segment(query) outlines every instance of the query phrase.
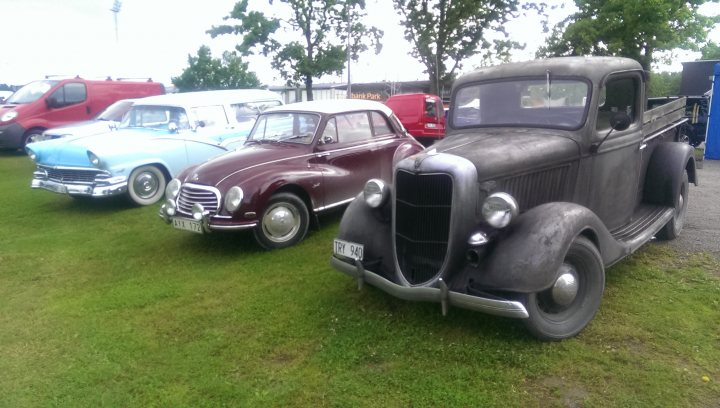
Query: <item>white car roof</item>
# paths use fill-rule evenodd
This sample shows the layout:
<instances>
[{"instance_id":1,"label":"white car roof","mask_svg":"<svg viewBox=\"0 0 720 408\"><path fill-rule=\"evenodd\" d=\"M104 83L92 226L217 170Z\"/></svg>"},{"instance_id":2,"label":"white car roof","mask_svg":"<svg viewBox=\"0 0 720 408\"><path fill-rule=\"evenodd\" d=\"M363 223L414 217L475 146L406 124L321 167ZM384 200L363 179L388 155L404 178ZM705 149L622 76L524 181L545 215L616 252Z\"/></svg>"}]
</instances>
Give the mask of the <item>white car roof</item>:
<instances>
[{"instance_id":1,"label":"white car roof","mask_svg":"<svg viewBox=\"0 0 720 408\"><path fill-rule=\"evenodd\" d=\"M242 90L225 90L205 91L181 93L169 94L145 97L136 101L134 105L158 105L184 107L242 103L249 102L275 100L283 102L279 94L271 91L255 89L244 89Z\"/></svg>"},{"instance_id":2,"label":"white car roof","mask_svg":"<svg viewBox=\"0 0 720 408\"><path fill-rule=\"evenodd\" d=\"M335 99L331 100L323 100L300 102L269 108L262 113L277 111L306 111L323 113L328 114L332 114L351 111L366 110L374 110L383 112L388 116L392 116L392 110L385 105L375 101L356 99Z\"/></svg>"}]
</instances>

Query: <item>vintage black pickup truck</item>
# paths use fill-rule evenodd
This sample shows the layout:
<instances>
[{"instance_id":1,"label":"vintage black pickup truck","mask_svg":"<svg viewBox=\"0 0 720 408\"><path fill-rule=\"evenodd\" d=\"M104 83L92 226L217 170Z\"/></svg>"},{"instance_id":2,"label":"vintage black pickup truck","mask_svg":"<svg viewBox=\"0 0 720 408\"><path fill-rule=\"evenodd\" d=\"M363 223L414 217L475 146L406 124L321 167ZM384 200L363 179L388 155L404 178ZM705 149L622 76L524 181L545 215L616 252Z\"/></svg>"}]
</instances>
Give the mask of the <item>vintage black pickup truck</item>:
<instances>
[{"instance_id":1,"label":"vintage black pickup truck","mask_svg":"<svg viewBox=\"0 0 720 408\"><path fill-rule=\"evenodd\" d=\"M486 67L461 77L453 84L446 138L422 152L396 163L392 180L371 179L343 215L331 260L331 266L363 283L373 285L400 299L441 303L443 315L452 306L521 319L532 334L542 340L558 340L574 336L587 326L599 308L605 285L605 270L654 238L673 239L681 232L687 208L689 182L698 185L692 146L679 141L678 127L686 120L684 99L646 110L646 73L634 60L610 57L568 57Z\"/></svg>"}]
</instances>

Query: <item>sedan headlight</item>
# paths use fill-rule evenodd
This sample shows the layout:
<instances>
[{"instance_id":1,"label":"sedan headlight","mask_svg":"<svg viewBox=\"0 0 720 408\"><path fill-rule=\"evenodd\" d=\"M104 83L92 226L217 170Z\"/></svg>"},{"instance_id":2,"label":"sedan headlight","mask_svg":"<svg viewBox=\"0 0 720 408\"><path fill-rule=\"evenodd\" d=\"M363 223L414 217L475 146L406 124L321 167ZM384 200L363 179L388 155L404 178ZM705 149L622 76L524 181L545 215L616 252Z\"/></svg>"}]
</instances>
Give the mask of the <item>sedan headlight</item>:
<instances>
[{"instance_id":1,"label":"sedan headlight","mask_svg":"<svg viewBox=\"0 0 720 408\"><path fill-rule=\"evenodd\" d=\"M173 178L168 184L166 188L165 193L166 198L170 200L174 200L178 195L180 191L181 185L181 183L179 179L178 179Z\"/></svg>"},{"instance_id":2,"label":"sedan headlight","mask_svg":"<svg viewBox=\"0 0 720 408\"><path fill-rule=\"evenodd\" d=\"M0 122L8 122L16 118L18 114L17 111L13 110L7 112L1 117L0 118Z\"/></svg>"},{"instance_id":3,"label":"sedan headlight","mask_svg":"<svg viewBox=\"0 0 720 408\"><path fill-rule=\"evenodd\" d=\"M509 224L519 213L519 207L515 199L510 194L500 192L498 193L494 193L487 197L482 206L482 215L486 222L495 228L503 228Z\"/></svg>"},{"instance_id":4,"label":"sedan headlight","mask_svg":"<svg viewBox=\"0 0 720 408\"><path fill-rule=\"evenodd\" d=\"M32 161L37 162L37 155L32 149L26 148L26 152L28 156Z\"/></svg>"},{"instance_id":5,"label":"sedan headlight","mask_svg":"<svg viewBox=\"0 0 720 408\"><path fill-rule=\"evenodd\" d=\"M88 158L91 164L96 167L99 167L100 163L100 159L92 152L88 150L87 153Z\"/></svg>"},{"instance_id":6,"label":"sedan headlight","mask_svg":"<svg viewBox=\"0 0 720 408\"><path fill-rule=\"evenodd\" d=\"M364 198L367 205L372 208L378 208L384 205L387 201L390 194L390 190L382 180L376 179L371 179L364 185L363 194Z\"/></svg>"},{"instance_id":7,"label":"sedan headlight","mask_svg":"<svg viewBox=\"0 0 720 408\"><path fill-rule=\"evenodd\" d=\"M243 198L244 193L242 189L237 186L233 186L235 187L230 188L227 193L224 201L225 207L229 212L235 212L239 208Z\"/></svg>"}]
</instances>

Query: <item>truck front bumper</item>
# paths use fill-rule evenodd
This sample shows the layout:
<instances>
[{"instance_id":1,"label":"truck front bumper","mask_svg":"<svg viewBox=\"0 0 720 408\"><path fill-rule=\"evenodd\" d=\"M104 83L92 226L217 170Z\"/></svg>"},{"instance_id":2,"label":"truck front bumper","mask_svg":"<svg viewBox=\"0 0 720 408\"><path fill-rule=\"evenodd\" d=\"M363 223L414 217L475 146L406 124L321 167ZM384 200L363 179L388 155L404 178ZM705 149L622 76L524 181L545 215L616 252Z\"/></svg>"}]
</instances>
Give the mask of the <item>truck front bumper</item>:
<instances>
[{"instance_id":1,"label":"truck front bumper","mask_svg":"<svg viewBox=\"0 0 720 408\"><path fill-rule=\"evenodd\" d=\"M17 149L22 147L22 141L25 130L23 127L16 123L10 123L12 124L0 126L0 149Z\"/></svg>"},{"instance_id":2,"label":"truck front bumper","mask_svg":"<svg viewBox=\"0 0 720 408\"><path fill-rule=\"evenodd\" d=\"M448 306L452 306L504 317L517 318L528 318L528 314L522 302L470 295L449 290L441 279L439 287L412 287L399 285L386 279L371 271L366 270L359 260L352 264L336 256L332 256L330 262L332 267L341 272L356 279L360 288L365 282L380 289L395 297L410 301L420 301L441 303L443 315L447 314Z\"/></svg>"}]
</instances>

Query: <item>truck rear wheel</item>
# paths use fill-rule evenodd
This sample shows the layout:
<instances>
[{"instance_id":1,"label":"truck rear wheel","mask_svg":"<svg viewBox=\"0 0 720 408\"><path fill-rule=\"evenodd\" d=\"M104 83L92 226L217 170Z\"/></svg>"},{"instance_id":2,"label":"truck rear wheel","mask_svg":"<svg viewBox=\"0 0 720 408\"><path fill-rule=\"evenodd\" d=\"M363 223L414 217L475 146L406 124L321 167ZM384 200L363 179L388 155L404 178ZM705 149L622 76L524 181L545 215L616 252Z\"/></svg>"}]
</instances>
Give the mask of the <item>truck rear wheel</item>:
<instances>
[{"instance_id":1,"label":"truck rear wheel","mask_svg":"<svg viewBox=\"0 0 720 408\"><path fill-rule=\"evenodd\" d=\"M663 240L672 240L678 237L683 228L687 211L689 182L687 173L684 173L683 179L678 192L675 192L674 213L672 218L656 235L657 238Z\"/></svg>"},{"instance_id":2,"label":"truck rear wheel","mask_svg":"<svg viewBox=\"0 0 720 408\"><path fill-rule=\"evenodd\" d=\"M538 293L523 294L521 300L527 310L529 317L523 321L528 330L536 337L545 341L557 341L574 336L587 326L594 316L599 308L604 289L605 277L602 259L597 249L593 243L584 237L578 237L572 243L566 253L558 274L558 278L551 288Z\"/></svg>"}]
</instances>

